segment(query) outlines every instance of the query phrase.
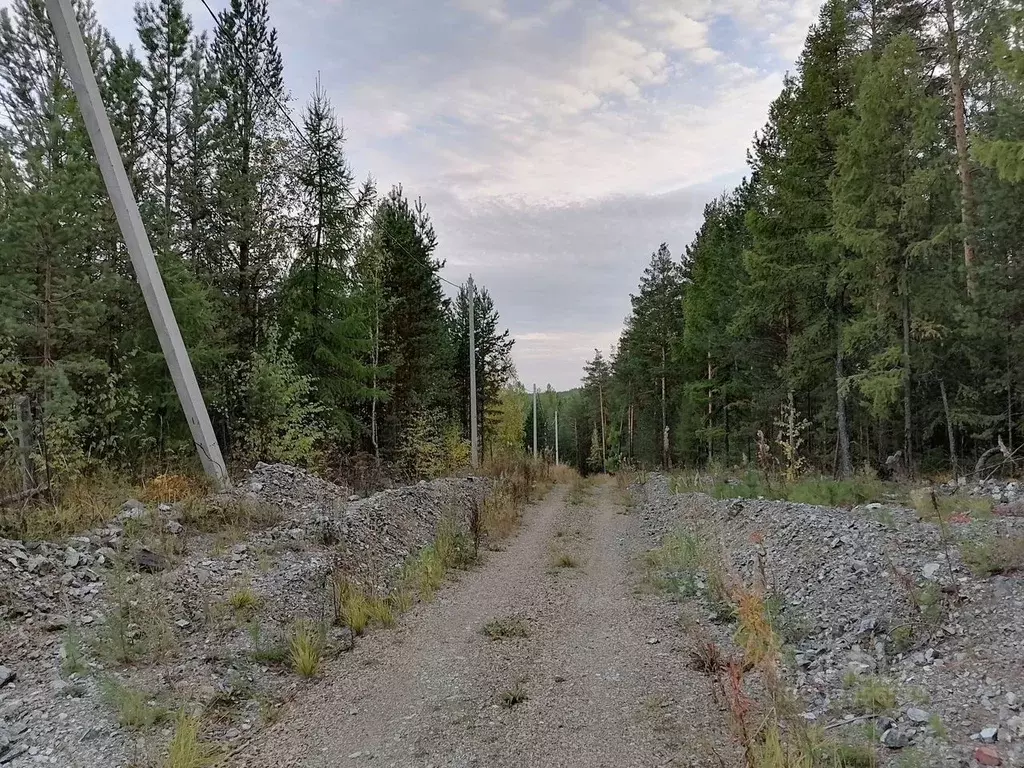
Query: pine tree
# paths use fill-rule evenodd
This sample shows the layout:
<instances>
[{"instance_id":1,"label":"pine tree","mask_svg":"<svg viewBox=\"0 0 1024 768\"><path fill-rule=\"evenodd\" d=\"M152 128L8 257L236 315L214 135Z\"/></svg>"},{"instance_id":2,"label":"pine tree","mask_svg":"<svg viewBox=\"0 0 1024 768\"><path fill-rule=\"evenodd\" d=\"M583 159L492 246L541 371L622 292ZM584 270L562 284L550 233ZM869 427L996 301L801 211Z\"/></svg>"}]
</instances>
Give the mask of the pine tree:
<instances>
[{"instance_id":1,"label":"pine tree","mask_svg":"<svg viewBox=\"0 0 1024 768\"><path fill-rule=\"evenodd\" d=\"M278 279L278 264L284 252L284 162L288 148L285 120L281 113L286 101L281 55L277 43L277 34L270 21L267 0L231 0L230 6L220 14L211 52L217 75L215 94L214 220L220 237L221 262L213 267L229 303L228 317L233 323L238 358L243 360L257 347L269 319L272 290Z\"/></svg>"},{"instance_id":2,"label":"pine tree","mask_svg":"<svg viewBox=\"0 0 1024 768\"><path fill-rule=\"evenodd\" d=\"M183 10L183 0L148 0L135 5L135 22L145 56L144 76L148 91L152 138L157 156L153 158L155 187L159 193L159 215L156 220L158 228L150 237L166 248L178 245L175 170L183 159L182 115L188 98L189 54L192 25L190 17Z\"/></svg>"},{"instance_id":3,"label":"pine tree","mask_svg":"<svg viewBox=\"0 0 1024 768\"><path fill-rule=\"evenodd\" d=\"M214 158L214 125L211 113L216 98L215 77L206 38L203 34L191 42L185 69L186 84L185 103L180 115L181 130L179 167L172 177L174 196L171 207L179 212L181 229L179 248L182 256L196 274L207 276L216 274L219 264L216 254L216 234L214 230L213 182L211 168Z\"/></svg>"},{"instance_id":4,"label":"pine tree","mask_svg":"<svg viewBox=\"0 0 1024 768\"><path fill-rule=\"evenodd\" d=\"M868 367L853 378L861 392L869 399L876 414L883 417L894 403L903 402L902 449L906 466L913 467L912 352L915 274L927 274L930 263L950 234L949 168L938 144L940 105L926 95L923 70L912 39L906 35L895 38L877 58L868 57L856 100L856 117L838 149L838 170L832 186L835 203L837 233L856 256L849 264L850 285L860 313L849 329L851 343L868 349Z\"/></svg>"},{"instance_id":5,"label":"pine tree","mask_svg":"<svg viewBox=\"0 0 1024 768\"><path fill-rule=\"evenodd\" d=\"M443 264L433 256L437 245L436 234L422 201L410 204L401 187L395 187L381 201L374 215L372 241L379 250L379 362L388 367L388 374L379 380L379 387L387 393L382 413L380 442L387 455L393 454L400 442L402 431L414 414L447 409L453 404L450 380L452 353L447 321L447 306L438 275Z\"/></svg>"},{"instance_id":6,"label":"pine tree","mask_svg":"<svg viewBox=\"0 0 1024 768\"><path fill-rule=\"evenodd\" d=\"M343 153L343 133L324 90L318 85L303 115L306 143L300 147L291 187L295 197L296 211L291 229L294 234L296 254L283 288L283 328L293 339L293 351L304 373L312 378L338 436L348 440L355 433L354 410L359 402L369 398L368 372L363 363L369 348L366 316L359 312L350 275L365 216L373 202L374 188L369 182L356 194L353 174Z\"/></svg>"}]
</instances>

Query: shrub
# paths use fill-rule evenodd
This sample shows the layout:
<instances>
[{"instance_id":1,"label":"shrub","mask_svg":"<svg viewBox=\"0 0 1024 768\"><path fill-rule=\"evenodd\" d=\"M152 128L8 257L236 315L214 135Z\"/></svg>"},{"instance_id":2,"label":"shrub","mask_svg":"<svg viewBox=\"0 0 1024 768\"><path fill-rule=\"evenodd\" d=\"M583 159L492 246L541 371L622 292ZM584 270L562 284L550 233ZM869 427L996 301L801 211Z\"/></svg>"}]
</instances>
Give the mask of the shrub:
<instances>
[{"instance_id":1,"label":"shrub","mask_svg":"<svg viewBox=\"0 0 1024 768\"><path fill-rule=\"evenodd\" d=\"M170 714L168 710L156 703L155 699L146 692L126 686L113 679L102 682L101 690L104 701L115 710L120 726L137 729L154 725L166 719Z\"/></svg>"},{"instance_id":2,"label":"shrub","mask_svg":"<svg viewBox=\"0 0 1024 768\"><path fill-rule=\"evenodd\" d=\"M963 560L977 576L984 577L1000 574L1024 571L1024 536L1011 534L1004 536L991 536L963 542L960 547Z\"/></svg>"},{"instance_id":3,"label":"shrub","mask_svg":"<svg viewBox=\"0 0 1024 768\"><path fill-rule=\"evenodd\" d=\"M492 640L496 640L512 638L524 638L528 636L528 628L525 622L522 618L515 616L506 617L493 619L484 625L482 629L483 634Z\"/></svg>"}]
</instances>

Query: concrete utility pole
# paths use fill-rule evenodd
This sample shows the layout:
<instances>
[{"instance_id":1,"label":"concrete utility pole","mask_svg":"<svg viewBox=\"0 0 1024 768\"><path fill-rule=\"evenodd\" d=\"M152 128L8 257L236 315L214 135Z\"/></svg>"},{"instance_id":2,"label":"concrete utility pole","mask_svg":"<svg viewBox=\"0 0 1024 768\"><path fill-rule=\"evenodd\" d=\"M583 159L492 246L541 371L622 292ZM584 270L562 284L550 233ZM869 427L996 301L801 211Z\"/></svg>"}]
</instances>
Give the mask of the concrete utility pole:
<instances>
[{"instance_id":1,"label":"concrete utility pole","mask_svg":"<svg viewBox=\"0 0 1024 768\"><path fill-rule=\"evenodd\" d=\"M558 412L556 409L554 416L555 437L554 441L555 445L555 464L559 466L559 445L558 422Z\"/></svg>"},{"instance_id":2,"label":"concrete utility pole","mask_svg":"<svg viewBox=\"0 0 1024 768\"><path fill-rule=\"evenodd\" d=\"M535 460L538 456L537 414L537 388L535 384L533 387L533 454Z\"/></svg>"},{"instance_id":3,"label":"concrete utility pole","mask_svg":"<svg viewBox=\"0 0 1024 768\"><path fill-rule=\"evenodd\" d=\"M471 461L473 468L478 468L479 462L478 426L477 401L476 370L475 339L475 286L471 275L468 280L467 290L468 294L468 319L470 410L471 454Z\"/></svg>"},{"instance_id":4,"label":"concrete utility pole","mask_svg":"<svg viewBox=\"0 0 1024 768\"><path fill-rule=\"evenodd\" d=\"M229 481L225 464L186 348L177 324L114 137L79 26L70 0L45 0L47 11L76 95L91 142L150 315L204 468L217 487L224 487Z\"/></svg>"}]
</instances>

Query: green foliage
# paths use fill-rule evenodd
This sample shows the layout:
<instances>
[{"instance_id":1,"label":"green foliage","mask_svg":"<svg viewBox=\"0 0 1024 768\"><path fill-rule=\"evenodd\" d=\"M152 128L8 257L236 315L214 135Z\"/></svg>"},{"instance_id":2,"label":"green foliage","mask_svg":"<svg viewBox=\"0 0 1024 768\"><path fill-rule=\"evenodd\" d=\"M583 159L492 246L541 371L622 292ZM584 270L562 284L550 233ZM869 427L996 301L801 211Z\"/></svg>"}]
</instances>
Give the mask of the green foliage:
<instances>
[{"instance_id":1,"label":"green foliage","mask_svg":"<svg viewBox=\"0 0 1024 768\"><path fill-rule=\"evenodd\" d=\"M200 735L201 724L199 718L188 714L183 707L179 712L175 722L174 732L168 750L168 755L162 764L162 768L207 768L219 764L223 755L217 746L204 741Z\"/></svg>"},{"instance_id":2,"label":"green foliage","mask_svg":"<svg viewBox=\"0 0 1024 768\"><path fill-rule=\"evenodd\" d=\"M298 621L293 628L289 646L290 650L290 663L293 670L302 677L309 678L316 676L320 670L325 640L323 630L312 622L308 621Z\"/></svg>"},{"instance_id":3,"label":"green foliage","mask_svg":"<svg viewBox=\"0 0 1024 768\"><path fill-rule=\"evenodd\" d=\"M102 692L105 703L116 711L119 724L124 727L140 729L154 725L170 717L170 711L156 702L154 697L144 691L127 686L113 679L106 679L102 685Z\"/></svg>"}]
</instances>

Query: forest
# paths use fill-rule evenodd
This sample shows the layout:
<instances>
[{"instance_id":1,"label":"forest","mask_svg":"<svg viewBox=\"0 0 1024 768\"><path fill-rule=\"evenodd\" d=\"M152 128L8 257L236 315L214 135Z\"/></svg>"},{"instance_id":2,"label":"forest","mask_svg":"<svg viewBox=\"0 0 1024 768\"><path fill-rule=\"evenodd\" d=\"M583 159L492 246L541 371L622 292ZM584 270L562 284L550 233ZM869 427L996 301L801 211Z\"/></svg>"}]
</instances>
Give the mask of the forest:
<instances>
[{"instance_id":1,"label":"forest","mask_svg":"<svg viewBox=\"0 0 1024 768\"><path fill-rule=\"evenodd\" d=\"M827 0L748 154L749 176L707 205L695 239L675 256L664 243L650 258L616 348L589 361L581 390L541 396L539 438L545 450L553 450L553 411L559 409L560 456L586 470L614 469L624 463L646 466L771 464L845 477L864 469L907 475L965 473L988 451L1006 465L1021 461L1024 353L1024 12L1008 0Z\"/></svg>"},{"instance_id":2,"label":"forest","mask_svg":"<svg viewBox=\"0 0 1024 768\"><path fill-rule=\"evenodd\" d=\"M343 127L321 83L291 119L282 58L266 0L234 0L215 18L193 22L179 0L145 0L134 7L140 49L122 46L98 24L91 0L74 2L115 134L222 449L233 468L274 460L325 469L357 462L386 465L405 477L441 474L468 461L468 294L465 285L447 292L437 234L424 203L400 186L378 191L372 176L360 182L346 157ZM33 486L56 493L99 471L139 476L197 465L194 447L119 231L42 0L15 0L0 12L0 419L0 497ZM498 439L501 394L513 375L510 338L486 289L474 292L479 399L485 445Z\"/></svg>"}]
</instances>

